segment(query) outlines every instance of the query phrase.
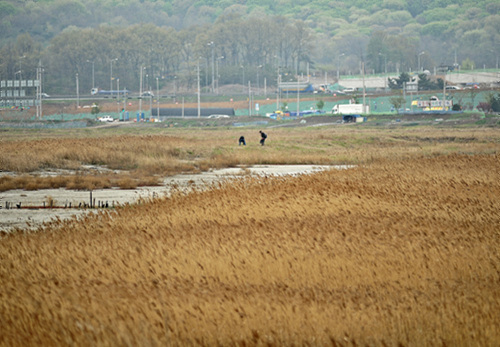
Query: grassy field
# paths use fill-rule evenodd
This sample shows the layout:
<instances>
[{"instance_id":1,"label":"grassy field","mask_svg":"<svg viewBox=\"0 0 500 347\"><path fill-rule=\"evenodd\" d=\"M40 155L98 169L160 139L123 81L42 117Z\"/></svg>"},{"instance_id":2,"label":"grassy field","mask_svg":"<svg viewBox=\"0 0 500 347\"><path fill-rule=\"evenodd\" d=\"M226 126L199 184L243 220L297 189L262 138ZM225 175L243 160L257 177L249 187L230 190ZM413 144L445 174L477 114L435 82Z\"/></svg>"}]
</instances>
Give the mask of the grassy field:
<instances>
[{"instance_id":1,"label":"grassy field","mask_svg":"<svg viewBox=\"0 0 500 347\"><path fill-rule=\"evenodd\" d=\"M82 163L102 166L155 177L177 170L194 171L211 167L274 163L357 164L354 168L286 178L246 177L201 191L175 192L172 196L93 215L78 220L56 221L31 233L19 231L0 237L0 346L46 345L153 345L282 345L497 346L500 342L500 163L498 130L489 128L447 129L420 127L393 129L347 127L339 128L269 129L267 146L258 146L258 129L151 130L135 135L125 129L67 133L21 133L1 138L3 150L0 161L3 170L27 172L48 168L76 169ZM239 134L247 135L247 147L237 147Z\"/></svg>"},{"instance_id":2,"label":"grassy field","mask_svg":"<svg viewBox=\"0 0 500 347\"><path fill-rule=\"evenodd\" d=\"M400 159L416 156L439 155L453 153L496 153L499 145L498 129L486 127L458 128L416 127L400 127L396 128L343 126L338 127L277 128L265 130L269 136L266 147L259 146L259 128L212 127L206 128L123 127L114 126L94 129L34 130L4 130L0 139L0 170L17 174L0 176L0 191L20 188L29 190L65 187L72 189L93 189L114 187L131 188L139 186L160 184L163 177L180 173L195 173L216 168L263 164L367 164L382 158ZM236 142L241 135L245 135L248 145L240 148ZM45 170L61 170L56 177L45 175Z\"/></svg>"}]
</instances>

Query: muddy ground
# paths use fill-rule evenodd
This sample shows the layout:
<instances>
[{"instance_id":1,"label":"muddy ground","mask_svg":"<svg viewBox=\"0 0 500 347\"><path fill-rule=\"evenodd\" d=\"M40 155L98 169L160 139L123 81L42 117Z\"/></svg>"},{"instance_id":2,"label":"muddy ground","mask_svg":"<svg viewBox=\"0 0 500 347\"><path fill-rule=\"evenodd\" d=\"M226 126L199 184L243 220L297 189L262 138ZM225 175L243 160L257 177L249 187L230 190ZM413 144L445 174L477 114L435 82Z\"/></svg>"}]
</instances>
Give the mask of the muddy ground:
<instances>
[{"instance_id":1,"label":"muddy ground","mask_svg":"<svg viewBox=\"0 0 500 347\"><path fill-rule=\"evenodd\" d=\"M320 170L330 169L334 167L328 166L304 165L264 165L245 168L231 168L211 171L194 175L178 175L166 178L162 186L152 187L143 187L131 190L107 189L90 191L78 191L62 189L54 189L33 191L13 190L0 193L0 231L8 231L14 228L27 229L35 228L53 219L66 219L80 216L84 214L107 210L112 211L114 206L137 203L141 200L152 199L167 196L174 186L183 189L208 187L215 182L227 179L234 179L246 175L294 175L311 173ZM337 170L347 168L346 166L336 166ZM91 202L96 208L89 208Z\"/></svg>"}]
</instances>

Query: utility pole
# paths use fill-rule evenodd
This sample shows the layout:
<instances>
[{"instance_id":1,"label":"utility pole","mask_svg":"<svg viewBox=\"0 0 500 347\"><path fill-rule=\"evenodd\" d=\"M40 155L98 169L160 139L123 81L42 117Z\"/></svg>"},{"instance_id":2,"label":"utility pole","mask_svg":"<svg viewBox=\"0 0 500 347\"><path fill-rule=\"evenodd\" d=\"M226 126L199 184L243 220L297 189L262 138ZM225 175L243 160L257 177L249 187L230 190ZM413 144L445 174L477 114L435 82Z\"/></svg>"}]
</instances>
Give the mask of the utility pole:
<instances>
[{"instance_id":1,"label":"utility pole","mask_svg":"<svg viewBox=\"0 0 500 347\"><path fill-rule=\"evenodd\" d=\"M299 77L297 74L297 117L299 116L300 110L300 105L299 107L300 99L300 88L299 81Z\"/></svg>"},{"instance_id":2,"label":"utility pole","mask_svg":"<svg viewBox=\"0 0 500 347\"><path fill-rule=\"evenodd\" d=\"M345 53L343 53L337 56L337 83L339 83L340 79L340 57L345 55Z\"/></svg>"},{"instance_id":3,"label":"utility pole","mask_svg":"<svg viewBox=\"0 0 500 347\"><path fill-rule=\"evenodd\" d=\"M36 108L36 115L37 119L41 119L42 117L42 73L43 69L40 61L39 60L39 64L36 70L37 77L37 94L36 99L37 97Z\"/></svg>"},{"instance_id":4,"label":"utility pole","mask_svg":"<svg viewBox=\"0 0 500 347\"><path fill-rule=\"evenodd\" d=\"M76 73L76 86L77 102L77 109L79 109L79 82L78 73Z\"/></svg>"},{"instance_id":5,"label":"utility pole","mask_svg":"<svg viewBox=\"0 0 500 347\"><path fill-rule=\"evenodd\" d=\"M365 69L364 60L362 63L362 67L363 85L363 113L366 114L366 104L365 100L366 96L365 79Z\"/></svg>"},{"instance_id":6,"label":"utility pole","mask_svg":"<svg viewBox=\"0 0 500 347\"><path fill-rule=\"evenodd\" d=\"M112 66L113 62L118 60L118 58L114 58L116 59L111 59L110 62L110 91L112 94L113 86L113 79Z\"/></svg>"},{"instance_id":7,"label":"utility pole","mask_svg":"<svg viewBox=\"0 0 500 347\"><path fill-rule=\"evenodd\" d=\"M214 76L215 70L214 66L215 62L215 58L214 53L215 55L214 46L214 42L212 41L208 44L211 46L212 50L212 59L211 63L212 73L212 93L215 93L215 74Z\"/></svg>"},{"instance_id":8,"label":"utility pole","mask_svg":"<svg viewBox=\"0 0 500 347\"><path fill-rule=\"evenodd\" d=\"M142 65L140 68L140 87L139 104L139 119L142 115L142 99L143 81L143 71L144 67Z\"/></svg>"},{"instance_id":9,"label":"utility pole","mask_svg":"<svg viewBox=\"0 0 500 347\"><path fill-rule=\"evenodd\" d=\"M199 60L198 58L197 67L197 115L199 119L201 117L200 100L200 73Z\"/></svg>"},{"instance_id":10,"label":"utility pole","mask_svg":"<svg viewBox=\"0 0 500 347\"><path fill-rule=\"evenodd\" d=\"M280 100L280 78L279 65L278 63L277 74L277 95L276 110L279 110Z\"/></svg>"},{"instance_id":11,"label":"utility pole","mask_svg":"<svg viewBox=\"0 0 500 347\"><path fill-rule=\"evenodd\" d=\"M86 61L92 64L92 89L96 88L95 87L95 82L94 67L94 61L93 61L88 60Z\"/></svg>"},{"instance_id":12,"label":"utility pole","mask_svg":"<svg viewBox=\"0 0 500 347\"><path fill-rule=\"evenodd\" d=\"M157 115L156 115L158 120L160 119L159 116L160 112L159 114L159 105L160 104L159 99L159 79L160 78L156 77L157 87Z\"/></svg>"}]
</instances>

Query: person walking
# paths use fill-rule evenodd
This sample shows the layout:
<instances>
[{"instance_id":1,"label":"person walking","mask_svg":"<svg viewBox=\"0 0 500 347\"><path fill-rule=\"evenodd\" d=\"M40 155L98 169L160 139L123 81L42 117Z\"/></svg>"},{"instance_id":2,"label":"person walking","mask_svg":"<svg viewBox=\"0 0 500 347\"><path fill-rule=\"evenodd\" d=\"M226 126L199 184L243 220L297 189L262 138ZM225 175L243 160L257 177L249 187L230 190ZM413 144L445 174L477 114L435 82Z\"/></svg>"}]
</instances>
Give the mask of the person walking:
<instances>
[{"instance_id":1,"label":"person walking","mask_svg":"<svg viewBox=\"0 0 500 347\"><path fill-rule=\"evenodd\" d=\"M265 143L265 141L267 138L267 133L266 135L263 131L259 131L259 132L261 136L261 137L260 143L263 147Z\"/></svg>"}]
</instances>

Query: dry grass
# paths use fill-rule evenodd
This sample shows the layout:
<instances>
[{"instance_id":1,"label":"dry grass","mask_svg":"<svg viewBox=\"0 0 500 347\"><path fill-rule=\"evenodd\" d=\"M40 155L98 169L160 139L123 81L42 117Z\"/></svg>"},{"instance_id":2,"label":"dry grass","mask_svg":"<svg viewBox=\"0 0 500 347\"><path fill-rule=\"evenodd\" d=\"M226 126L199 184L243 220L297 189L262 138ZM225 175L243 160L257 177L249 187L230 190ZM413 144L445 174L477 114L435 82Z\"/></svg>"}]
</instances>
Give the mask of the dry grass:
<instances>
[{"instance_id":1,"label":"dry grass","mask_svg":"<svg viewBox=\"0 0 500 347\"><path fill-rule=\"evenodd\" d=\"M493 154L474 155L456 154L406 157L409 151L396 151L393 158L386 154L369 164L342 171L332 171L292 178L245 178L238 182L188 194L179 192L171 197L71 221L57 221L34 233L17 232L0 238L0 345L136 345L320 345L497 346L500 342L499 320L500 300L500 157ZM393 141L405 144L407 140L393 136Z\"/></svg>"},{"instance_id":2,"label":"dry grass","mask_svg":"<svg viewBox=\"0 0 500 347\"><path fill-rule=\"evenodd\" d=\"M363 164L386 158L408 158L426 155L440 155L452 153L495 153L499 147L498 130L488 128L460 129L440 129L429 127L397 129L346 127L327 128L268 129L269 138L264 148L258 145L259 138L258 129L149 129L134 130L137 134L130 134L124 129L97 130L90 132L86 129L82 130L34 132L6 132L0 140L0 170L31 174L18 180L0 182L0 190L19 188L41 189L51 186L82 187L116 185L116 181L135 181L137 185L142 185L141 181L154 182L154 178L186 172L194 173L214 168L233 167L239 165L268 164ZM78 171L78 176L89 176L88 183L78 184L83 178L66 179L67 184L60 179L59 185L52 179L32 174L47 169L61 169ZM97 174L83 168L88 165L114 170L116 179L110 179L108 174ZM244 147L237 146L237 138L245 134L248 145Z\"/></svg>"}]
</instances>

